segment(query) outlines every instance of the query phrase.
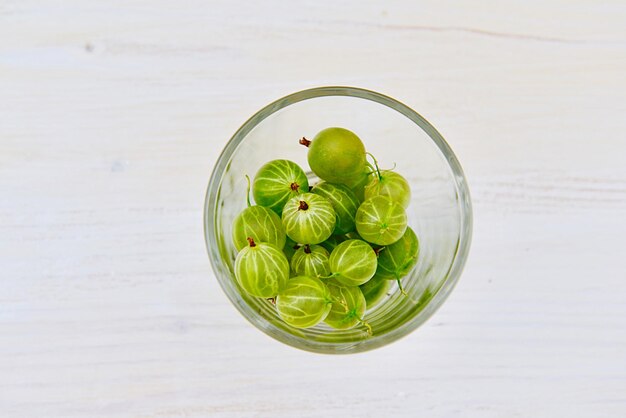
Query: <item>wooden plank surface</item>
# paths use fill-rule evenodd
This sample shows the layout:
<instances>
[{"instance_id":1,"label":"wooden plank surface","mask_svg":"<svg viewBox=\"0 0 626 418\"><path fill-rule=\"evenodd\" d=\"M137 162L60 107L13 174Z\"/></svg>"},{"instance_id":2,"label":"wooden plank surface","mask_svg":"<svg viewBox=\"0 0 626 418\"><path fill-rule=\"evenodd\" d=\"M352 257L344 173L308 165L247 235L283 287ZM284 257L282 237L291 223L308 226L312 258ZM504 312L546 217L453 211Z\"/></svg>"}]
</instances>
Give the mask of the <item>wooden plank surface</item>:
<instances>
[{"instance_id":1,"label":"wooden plank surface","mask_svg":"<svg viewBox=\"0 0 626 418\"><path fill-rule=\"evenodd\" d=\"M623 262L626 229L626 6L623 1L465 2L229 2L225 1L125 2L4 0L0 2L0 398L1 417L296 417L333 416L618 417L626 415L626 269ZM473 247L462 280L441 310L418 331L391 346L359 355L335 357L300 352L273 341L247 323L229 303L216 282L205 252L201 223L204 192L212 166L229 137L246 118L268 102L295 90L328 84L361 86L396 97L427 117L449 141L466 171L473 195L475 222Z\"/></svg>"}]
</instances>

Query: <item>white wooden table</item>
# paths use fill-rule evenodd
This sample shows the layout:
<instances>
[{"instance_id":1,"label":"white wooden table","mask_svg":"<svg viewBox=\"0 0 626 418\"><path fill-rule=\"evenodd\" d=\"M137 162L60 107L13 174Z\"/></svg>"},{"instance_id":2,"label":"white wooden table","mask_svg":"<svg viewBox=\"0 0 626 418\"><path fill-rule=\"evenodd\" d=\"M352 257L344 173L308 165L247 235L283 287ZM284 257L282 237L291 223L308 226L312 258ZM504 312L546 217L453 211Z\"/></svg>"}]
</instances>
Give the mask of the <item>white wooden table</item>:
<instances>
[{"instance_id":1,"label":"white wooden table","mask_svg":"<svg viewBox=\"0 0 626 418\"><path fill-rule=\"evenodd\" d=\"M128 2L1 0L0 5L0 407L1 417L419 417L622 417L626 415L626 7L625 1L459 2L282 2L176 1ZM473 247L463 277L448 301L423 328L393 345L360 355L332 357L301 352L272 340L247 323L230 304L216 282L205 252L202 229L203 196L212 166L229 137L248 116L270 101L298 89L331 84L363 86L396 97L427 117L449 141L463 165L473 193L475 224Z\"/></svg>"}]
</instances>

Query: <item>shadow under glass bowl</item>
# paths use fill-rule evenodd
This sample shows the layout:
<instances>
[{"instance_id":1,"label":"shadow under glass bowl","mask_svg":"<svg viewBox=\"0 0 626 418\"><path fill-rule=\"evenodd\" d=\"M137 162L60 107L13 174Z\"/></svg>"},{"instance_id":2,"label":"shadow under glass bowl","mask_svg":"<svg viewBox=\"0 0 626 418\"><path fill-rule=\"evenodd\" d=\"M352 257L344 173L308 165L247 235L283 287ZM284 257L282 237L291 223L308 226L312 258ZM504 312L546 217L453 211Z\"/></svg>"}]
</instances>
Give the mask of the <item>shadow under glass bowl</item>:
<instances>
[{"instance_id":1,"label":"shadow under glass bowl","mask_svg":"<svg viewBox=\"0 0 626 418\"><path fill-rule=\"evenodd\" d=\"M321 87L301 91L282 98L264 107L243 124L226 145L215 166L207 189L204 214L204 230L208 253L216 276L224 292L244 317L259 329L275 339L300 349L321 353L336 354L361 352L388 344L410 333L426 321L445 300L458 280L467 257L471 239L472 214L469 190L460 165L449 146L432 125L409 107L385 95L355 87ZM274 306L267 300L247 295L239 289L234 276L234 262L237 252L231 240L233 219L246 207L246 174L252 177L263 164L273 159L290 159L307 171L307 150L297 142L302 137L312 138L318 131L331 126L340 126L353 131L362 139L368 152L373 154L382 168L393 168L407 179L411 187L411 202L407 209L408 223L420 239L420 253L417 265L402 281L407 296L401 294L394 282L381 302L365 313L365 320L372 326L373 334L369 335L363 325L346 330L335 330L322 323L306 330L289 327L279 317Z\"/></svg>"}]
</instances>

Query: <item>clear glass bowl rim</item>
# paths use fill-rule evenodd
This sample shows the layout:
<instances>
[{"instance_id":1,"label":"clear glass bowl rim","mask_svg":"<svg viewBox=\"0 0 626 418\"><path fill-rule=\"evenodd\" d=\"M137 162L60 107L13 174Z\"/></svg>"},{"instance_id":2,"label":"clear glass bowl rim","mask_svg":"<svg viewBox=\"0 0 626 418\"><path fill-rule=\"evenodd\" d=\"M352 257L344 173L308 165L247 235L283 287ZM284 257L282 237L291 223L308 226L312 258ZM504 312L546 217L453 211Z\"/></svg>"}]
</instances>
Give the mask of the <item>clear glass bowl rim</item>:
<instances>
[{"instance_id":1,"label":"clear glass bowl rim","mask_svg":"<svg viewBox=\"0 0 626 418\"><path fill-rule=\"evenodd\" d=\"M409 334L418 328L431 317L447 298L458 282L467 258L472 238L473 215L470 194L466 178L459 162L448 144L437 130L422 116L406 105L386 95L359 87L337 86L325 86L302 90L285 96L267 105L255 113L235 132L222 151L213 169L206 191L203 217L206 249L215 274L220 286L231 302L248 321L260 330L281 342L302 350L326 354L341 354L363 352L386 345ZM382 335L350 343L313 341L291 334L275 326L262 317L241 300L237 292L232 292L224 285L217 265L220 261L215 224L217 194L227 165L238 146L245 138L250 131L270 115L292 104L302 101L327 96L346 96L369 100L386 106L400 113L412 121L425 131L445 157L453 173L457 194L457 200L463 207L461 211L459 243L455 256L444 283L420 312L402 325ZM347 345L353 346L348 349L337 350L337 345Z\"/></svg>"}]
</instances>

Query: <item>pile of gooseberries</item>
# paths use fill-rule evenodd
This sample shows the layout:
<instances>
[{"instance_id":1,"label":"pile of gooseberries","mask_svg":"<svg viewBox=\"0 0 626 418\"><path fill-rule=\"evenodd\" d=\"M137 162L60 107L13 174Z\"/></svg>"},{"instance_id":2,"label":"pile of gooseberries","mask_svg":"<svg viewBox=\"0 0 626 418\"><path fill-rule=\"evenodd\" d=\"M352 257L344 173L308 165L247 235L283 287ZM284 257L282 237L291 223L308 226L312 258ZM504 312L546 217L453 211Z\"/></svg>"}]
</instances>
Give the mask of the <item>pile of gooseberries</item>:
<instances>
[{"instance_id":1,"label":"pile of gooseberries","mask_svg":"<svg viewBox=\"0 0 626 418\"><path fill-rule=\"evenodd\" d=\"M255 206L250 203L250 181L248 177L247 207L235 218L232 229L232 241L238 252L235 262L235 278L241 290L252 296L266 299L274 304L280 318L288 325L298 328L312 327L322 322L334 329L343 330L362 324L371 336L372 331L364 316L367 310L381 301L388 292L391 281L397 281L400 291L405 294L401 281L416 265L419 253L419 239L407 223L406 209L410 203L411 193L407 179L394 171L380 169L375 158L367 152L362 141L355 133L343 128L331 127L321 131L311 140L301 138L298 142L308 148L307 158L311 171L322 180L310 187L306 172L294 162L283 159L273 160L262 166L255 175L251 185Z\"/></svg>"}]
</instances>

